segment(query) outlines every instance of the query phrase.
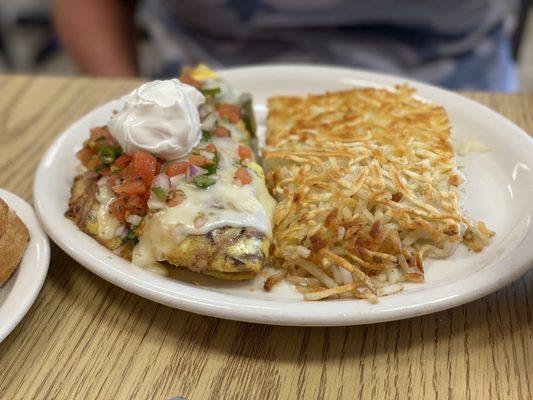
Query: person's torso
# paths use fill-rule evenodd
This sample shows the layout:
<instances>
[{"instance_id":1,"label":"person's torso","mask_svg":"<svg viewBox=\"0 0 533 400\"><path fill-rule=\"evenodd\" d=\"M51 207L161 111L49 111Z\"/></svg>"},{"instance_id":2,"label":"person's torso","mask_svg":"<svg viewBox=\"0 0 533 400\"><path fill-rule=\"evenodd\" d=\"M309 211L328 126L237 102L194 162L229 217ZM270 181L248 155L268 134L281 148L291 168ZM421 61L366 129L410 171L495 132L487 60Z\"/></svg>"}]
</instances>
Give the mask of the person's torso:
<instances>
[{"instance_id":1,"label":"person's torso","mask_svg":"<svg viewBox=\"0 0 533 400\"><path fill-rule=\"evenodd\" d=\"M174 42L179 49L174 56L181 58L183 63L207 62L215 66L228 66L244 64L290 62L322 63L348 65L411 76L438 83L450 69L450 59L454 62L467 54L474 54L477 47L491 47L483 42L491 41L493 49L500 45L504 22L514 0L375 0L371 1L349 0L151 0L159 21L166 31L157 40ZM494 62L487 59L480 64Z\"/></svg>"}]
</instances>

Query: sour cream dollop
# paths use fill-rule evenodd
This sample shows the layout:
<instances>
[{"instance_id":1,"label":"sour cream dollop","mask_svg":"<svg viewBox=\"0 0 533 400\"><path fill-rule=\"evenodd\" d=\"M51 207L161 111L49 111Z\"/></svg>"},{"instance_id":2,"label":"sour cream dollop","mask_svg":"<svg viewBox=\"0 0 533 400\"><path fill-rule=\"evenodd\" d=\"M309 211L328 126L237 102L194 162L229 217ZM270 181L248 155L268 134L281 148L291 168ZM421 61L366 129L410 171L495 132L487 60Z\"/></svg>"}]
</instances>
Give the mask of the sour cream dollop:
<instances>
[{"instance_id":1,"label":"sour cream dollop","mask_svg":"<svg viewBox=\"0 0 533 400\"><path fill-rule=\"evenodd\" d=\"M198 106L205 102L205 98L197 89L192 86L181 83L178 79L160 81L158 80L144 84L129 94L122 110L113 116L108 123L109 131L118 142L126 154L132 154L138 150L145 150L163 159L168 160L179 158L188 154L199 143L201 136L200 117L198 111Z\"/></svg>"}]
</instances>

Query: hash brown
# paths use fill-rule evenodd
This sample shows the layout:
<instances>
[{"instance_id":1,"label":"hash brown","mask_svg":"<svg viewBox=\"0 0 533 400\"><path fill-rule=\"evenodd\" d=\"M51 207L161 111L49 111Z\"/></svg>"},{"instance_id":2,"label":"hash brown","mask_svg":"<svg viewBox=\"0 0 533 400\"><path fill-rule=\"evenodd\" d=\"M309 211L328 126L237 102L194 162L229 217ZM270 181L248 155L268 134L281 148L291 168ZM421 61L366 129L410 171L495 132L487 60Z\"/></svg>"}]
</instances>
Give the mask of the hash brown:
<instances>
[{"instance_id":1,"label":"hash brown","mask_svg":"<svg viewBox=\"0 0 533 400\"><path fill-rule=\"evenodd\" d=\"M494 234L481 223L473 223L461 208L463 176L459 171L450 137L451 129L445 108L415 98L414 90L406 86L398 86L394 90L366 88L301 97L275 97L268 100L267 136L264 156L267 184L278 204L274 217L273 257L276 265L288 270L287 277L311 300L332 296L367 298L373 300L378 296L394 293L402 289L402 281L424 281L423 258L448 256L461 241L476 252L488 245L488 238Z\"/></svg>"}]
</instances>

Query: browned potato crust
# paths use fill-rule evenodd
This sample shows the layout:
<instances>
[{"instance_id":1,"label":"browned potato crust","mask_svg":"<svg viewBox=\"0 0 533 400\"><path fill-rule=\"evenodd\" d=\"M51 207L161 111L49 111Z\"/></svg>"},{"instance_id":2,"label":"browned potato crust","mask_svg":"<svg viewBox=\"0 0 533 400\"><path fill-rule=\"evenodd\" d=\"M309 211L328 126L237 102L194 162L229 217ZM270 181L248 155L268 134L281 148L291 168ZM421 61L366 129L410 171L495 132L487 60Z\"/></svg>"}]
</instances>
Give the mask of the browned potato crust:
<instances>
[{"instance_id":1,"label":"browned potato crust","mask_svg":"<svg viewBox=\"0 0 533 400\"><path fill-rule=\"evenodd\" d=\"M70 219L84 232L90 235L106 247L113 250L120 246L121 242L118 238L107 240L103 240L98 237L98 231L97 214L99 203L96 197L98 189L96 178L90 178L84 175L79 175L74 180L71 190L71 197L69 203L69 208L65 214L66 217Z\"/></svg>"}]
</instances>

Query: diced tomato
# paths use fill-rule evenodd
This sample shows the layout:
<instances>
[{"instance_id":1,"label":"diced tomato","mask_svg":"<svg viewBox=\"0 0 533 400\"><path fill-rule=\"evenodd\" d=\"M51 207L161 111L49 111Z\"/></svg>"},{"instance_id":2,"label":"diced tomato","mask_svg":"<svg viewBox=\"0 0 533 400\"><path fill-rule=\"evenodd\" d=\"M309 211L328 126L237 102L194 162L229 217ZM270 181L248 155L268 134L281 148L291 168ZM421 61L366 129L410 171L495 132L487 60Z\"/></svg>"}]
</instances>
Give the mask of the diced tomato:
<instances>
[{"instance_id":1,"label":"diced tomato","mask_svg":"<svg viewBox=\"0 0 533 400\"><path fill-rule=\"evenodd\" d=\"M240 110L238 106L232 104L224 103L219 106L219 107L218 111L220 116L228 120L232 123L237 123L240 119Z\"/></svg>"},{"instance_id":2,"label":"diced tomato","mask_svg":"<svg viewBox=\"0 0 533 400\"><path fill-rule=\"evenodd\" d=\"M121 155L121 156L117 158L113 164L113 169L117 170L115 169L121 170L128 166L132 160L132 157L127 155Z\"/></svg>"},{"instance_id":3,"label":"diced tomato","mask_svg":"<svg viewBox=\"0 0 533 400\"><path fill-rule=\"evenodd\" d=\"M196 88L197 89L201 89L203 85L202 84L200 81L194 79L188 75L182 75L179 79L182 83L190 85Z\"/></svg>"},{"instance_id":4,"label":"diced tomato","mask_svg":"<svg viewBox=\"0 0 533 400\"><path fill-rule=\"evenodd\" d=\"M219 127L221 126L217 127L212 131L212 134L217 137L230 137L231 135L231 134L230 130L224 127Z\"/></svg>"},{"instance_id":5,"label":"diced tomato","mask_svg":"<svg viewBox=\"0 0 533 400\"><path fill-rule=\"evenodd\" d=\"M95 154L89 159L85 165L86 168L92 171L96 170L96 169L100 164L100 160L99 156Z\"/></svg>"},{"instance_id":6,"label":"diced tomato","mask_svg":"<svg viewBox=\"0 0 533 400\"><path fill-rule=\"evenodd\" d=\"M208 143L204 148L204 150L214 153L216 153L218 150L215 144L211 143Z\"/></svg>"},{"instance_id":7,"label":"diced tomato","mask_svg":"<svg viewBox=\"0 0 533 400\"><path fill-rule=\"evenodd\" d=\"M118 171L108 176L108 185L117 195L117 197L110 206L111 212L120 220L125 224L125 219L129 214L140 215L145 215L147 210L147 201L150 195L149 188L160 165L155 157L146 152L138 151L132 157L124 155L118 158L113 165Z\"/></svg>"},{"instance_id":8,"label":"diced tomato","mask_svg":"<svg viewBox=\"0 0 533 400\"><path fill-rule=\"evenodd\" d=\"M110 133L106 127L94 127L90 129L90 139L93 140L105 139L106 138L111 137Z\"/></svg>"},{"instance_id":9,"label":"diced tomato","mask_svg":"<svg viewBox=\"0 0 533 400\"><path fill-rule=\"evenodd\" d=\"M118 197L110 204L109 209L110 207L110 212L123 223L125 222L126 204L126 199L123 197Z\"/></svg>"},{"instance_id":10,"label":"diced tomato","mask_svg":"<svg viewBox=\"0 0 533 400\"><path fill-rule=\"evenodd\" d=\"M189 162L194 165L199 166L201 167L205 165L207 160L206 159L204 156L198 155L194 155L194 154L189 157Z\"/></svg>"},{"instance_id":11,"label":"diced tomato","mask_svg":"<svg viewBox=\"0 0 533 400\"><path fill-rule=\"evenodd\" d=\"M167 176L171 177L183 174L187 172L189 164L188 162L177 162L168 166L165 172Z\"/></svg>"},{"instance_id":12,"label":"diced tomato","mask_svg":"<svg viewBox=\"0 0 533 400\"><path fill-rule=\"evenodd\" d=\"M83 166L90 170L95 170L100 164L100 159L94 150L88 147L84 147L76 153L76 157L79 159Z\"/></svg>"},{"instance_id":13,"label":"diced tomato","mask_svg":"<svg viewBox=\"0 0 533 400\"><path fill-rule=\"evenodd\" d=\"M109 175L111 173L111 169L109 167L105 167L103 168L98 172L101 174L105 176Z\"/></svg>"},{"instance_id":14,"label":"diced tomato","mask_svg":"<svg viewBox=\"0 0 533 400\"><path fill-rule=\"evenodd\" d=\"M236 171L234 178L242 185L244 185L248 184L252 182L252 177L250 173L247 168L243 167L239 167Z\"/></svg>"},{"instance_id":15,"label":"diced tomato","mask_svg":"<svg viewBox=\"0 0 533 400\"><path fill-rule=\"evenodd\" d=\"M95 155L95 152L91 149L87 147L84 147L76 153L76 156L85 167L86 164L93 155Z\"/></svg>"},{"instance_id":16,"label":"diced tomato","mask_svg":"<svg viewBox=\"0 0 533 400\"><path fill-rule=\"evenodd\" d=\"M174 197L166 201L166 204L170 207L174 207L182 203L184 199L181 195L177 194Z\"/></svg>"},{"instance_id":17,"label":"diced tomato","mask_svg":"<svg viewBox=\"0 0 533 400\"><path fill-rule=\"evenodd\" d=\"M147 200L144 198L140 196L132 196L127 199L126 209L128 214L139 215L143 216L146 212L147 208Z\"/></svg>"},{"instance_id":18,"label":"diced tomato","mask_svg":"<svg viewBox=\"0 0 533 400\"><path fill-rule=\"evenodd\" d=\"M115 173L108 176L107 182L107 186L112 190L114 186L119 185L124 182L131 182L136 178L142 181L141 177L136 175L132 165L131 164Z\"/></svg>"},{"instance_id":19,"label":"diced tomato","mask_svg":"<svg viewBox=\"0 0 533 400\"><path fill-rule=\"evenodd\" d=\"M246 146L240 145L239 144L238 150L238 154L241 161L247 159L251 159L252 157L252 152L250 148Z\"/></svg>"},{"instance_id":20,"label":"diced tomato","mask_svg":"<svg viewBox=\"0 0 533 400\"><path fill-rule=\"evenodd\" d=\"M137 177L138 179L132 178L134 179L128 179L124 182L118 185L112 187L113 191L119 194L132 195L143 195L147 190L145 185L141 177Z\"/></svg>"},{"instance_id":21,"label":"diced tomato","mask_svg":"<svg viewBox=\"0 0 533 400\"><path fill-rule=\"evenodd\" d=\"M147 152L143 151L136 151L133 156L132 163L135 174L140 176L144 182L146 187L150 187L154 178L156 174L157 166L157 159L152 155Z\"/></svg>"},{"instance_id":22,"label":"diced tomato","mask_svg":"<svg viewBox=\"0 0 533 400\"><path fill-rule=\"evenodd\" d=\"M110 205L110 212L115 216L122 222L125 223L127 215L134 215L145 216L147 209L147 201L144 197L140 196L133 196L119 195Z\"/></svg>"},{"instance_id":23,"label":"diced tomato","mask_svg":"<svg viewBox=\"0 0 533 400\"><path fill-rule=\"evenodd\" d=\"M111 174L113 175L108 176L106 184L107 188L112 191L114 186L116 186L120 184L121 180L118 178L117 178L116 174Z\"/></svg>"},{"instance_id":24,"label":"diced tomato","mask_svg":"<svg viewBox=\"0 0 533 400\"><path fill-rule=\"evenodd\" d=\"M92 141L96 141L101 145L105 144L106 145L117 144L116 140L113 137L106 126L102 126L104 127L95 127L90 129L90 138Z\"/></svg>"},{"instance_id":25,"label":"diced tomato","mask_svg":"<svg viewBox=\"0 0 533 400\"><path fill-rule=\"evenodd\" d=\"M133 166L131 163L125 167L117 172L114 176L115 177L121 179L126 177L133 176L135 175L135 171Z\"/></svg>"}]
</instances>

